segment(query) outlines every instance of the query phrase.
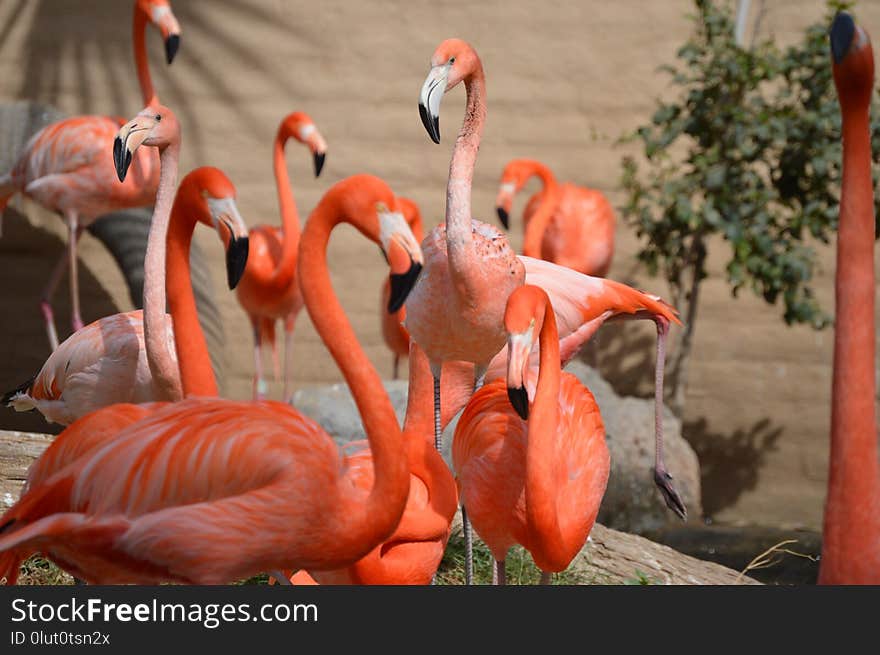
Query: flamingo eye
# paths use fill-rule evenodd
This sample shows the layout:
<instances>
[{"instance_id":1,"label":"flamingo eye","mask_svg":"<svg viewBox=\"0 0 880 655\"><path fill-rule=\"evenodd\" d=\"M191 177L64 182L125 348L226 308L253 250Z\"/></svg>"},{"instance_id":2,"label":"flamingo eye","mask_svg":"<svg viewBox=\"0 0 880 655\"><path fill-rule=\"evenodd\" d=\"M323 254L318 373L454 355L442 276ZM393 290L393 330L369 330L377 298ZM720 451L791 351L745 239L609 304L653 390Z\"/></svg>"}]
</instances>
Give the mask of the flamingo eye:
<instances>
[{"instance_id":1,"label":"flamingo eye","mask_svg":"<svg viewBox=\"0 0 880 655\"><path fill-rule=\"evenodd\" d=\"M449 60L449 64L452 65L455 63L455 57L451 57Z\"/></svg>"},{"instance_id":2,"label":"flamingo eye","mask_svg":"<svg viewBox=\"0 0 880 655\"><path fill-rule=\"evenodd\" d=\"M155 117L156 122L161 121L162 117L160 114L157 114Z\"/></svg>"}]
</instances>

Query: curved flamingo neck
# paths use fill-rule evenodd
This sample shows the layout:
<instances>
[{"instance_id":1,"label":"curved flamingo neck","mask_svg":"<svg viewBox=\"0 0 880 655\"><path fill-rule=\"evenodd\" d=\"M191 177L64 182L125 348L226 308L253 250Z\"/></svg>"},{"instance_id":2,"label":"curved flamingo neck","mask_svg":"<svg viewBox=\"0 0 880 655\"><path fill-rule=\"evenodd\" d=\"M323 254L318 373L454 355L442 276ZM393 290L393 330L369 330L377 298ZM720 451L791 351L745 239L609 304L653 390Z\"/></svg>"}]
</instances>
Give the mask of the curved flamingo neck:
<instances>
[{"instance_id":1,"label":"curved flamingo neck","mask_svg":"<svg viewBox=\"0 0 880 655\"><path fill-rule=\"evenodd\" d=\"M867 106L852 107L843 104L843 167L835 284L836 316L832 393L830 466L823 536L823 552L820 581L842 583L860 581L852 575L857 570L869 571L873 568L873 580L878 580L880 561L880 468L877 457L877 430L875 406L874 239L875 222L874 217L869 116Z\"/></svg>"},{"instance_id":2,"label":"curved flamingo neck","mask_svg":"<svg viewBox=\"0 0 880 655\"><path fill-rule=\"evenodd\" d=\"M287 288L292 282L296 272L298 246L300 241L300 223L299 216L292 190L284 152L286 142L290 136L282 126L278 131L274 144L273 163L280 210L283 234L282 251L280 260L273 276L272 283L281 289Z\"/></svg>"},{"instance_id":3,"label":"curved flamingo neck","mask_svg":"<svg viewBox=\"0 0 880 655\"><path fill-rule=\"evenodd\" d=\"M178 371L166 337L166 242L174 191L176 185L179 153L179 144L172 144L160 151L160 176L157 195L149 234L144 266L144 341L154 389L159 399L178 399L181 394Z\"/></svg>"},{"instance_id":4,"label":"curved flamingo neck","mask_svg":"<svg viewBox=\"0 0 880 655\"><path fill-rule=\"evenodd\" d=\"M150 73L146 45L146 31L148 20L145 14L139 8L135 6L133 22L133 47L138 79L141 90L144 107L158 104L159 100L154 90Z\"/></svg>"},{"instance_id":5,"label":"curved flamingo neck","mask_svg":"<svg viewBox=\"0 0 880 655\"><path fill-rule=\"evenodd\" d=\"M216 382L205 337L198 319L198 313L191 281L190 254L192 238L197 222L197 213L179 191L171 212L167 243L167 284L168 304L174 330L174 339L178 360L183 395L218 396L219 392Z\"/></svg>"},{"instance_id":6,"label":"curved flamingo neck","mask_svg":"<svg viewBox=\"0 0 880 655\"><path fill-rule=\"evenodd\" d=\"M541 243L546 230L558 201L558 185L554 176L548 167L538 162L532 162L530 176L538 176L543 186L541 203L526 225L523 246L523 254L535 258L541 258Z\"/></svg>"},{"instance_id":7,"label":"curved flamingo neck","mask_svg":"<svg viewBox=\"0 0 880 655\"><path fill-rule=\"evenodd\" d=\"M482 66L477 59L476 67L464 81L467 99L464 119L453 150L447 186L446 225L447 250L453 276L462 272L472 263L473 241L471 219L471 193L473 174L486 116L485 81Z\"/></svg>"},{"instance_id":8,"label":"curved flamingo neck","mask_svg":"<svg viewBox=\"0 0 880 655\"><path fill-rule=\"evenodd\" d=\"M375 369L361 347L333 289L328 269L326 252L331 232L338 223L347 222L364 232L360 217L346 215L341 205L345 192L357 194L344 185L329 191L309 217L300 244L298 276L309 283L301 285L305 306L318 333L339 367L350 389L360 413L373 458L375 477L374 485L365 503L358 507L345 506L339 509L346 515L331 523L338 529L337 543L344 547L378 542L390 535L402 515L409 489L409 468L406 454L407 447L389 398Z\"/></svg>"},{"instance_id":9,"label":"curved flamingo neck","mask_svg":"<svg viewBox=\"0 0 880 655\"><path fill-rule=\"evenodd\" d=\"M557 458L554 453L559 419L559 402L560 374L558 332L552 306L544 300L544 317L540 332L539 372L534 401L529 415L527 440L525 494L526 517L534 548L540 549L546 559L565 562L564 544L558 519L556 474Z\"/></svg>"}]
</instances>

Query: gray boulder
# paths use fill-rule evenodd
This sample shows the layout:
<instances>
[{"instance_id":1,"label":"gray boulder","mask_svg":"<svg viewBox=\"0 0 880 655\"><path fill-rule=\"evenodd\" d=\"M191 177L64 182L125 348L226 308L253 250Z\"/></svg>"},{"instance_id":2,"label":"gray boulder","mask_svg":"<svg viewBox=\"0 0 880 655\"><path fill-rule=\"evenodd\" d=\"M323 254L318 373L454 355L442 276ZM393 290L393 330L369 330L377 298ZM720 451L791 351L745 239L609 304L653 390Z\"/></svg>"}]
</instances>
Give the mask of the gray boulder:
<instances>
[{"instance_id":1,"label":"gray boulder","mask_svg":"<svg viewBox=\"0 0 880 655\"><path fill-rule=\"evenodd\" d=\"M666 507L654 485L652 473L654 446L654 409L652 400L617 396L611 386L593 369L576 360L565 369L580 379L594 394L604 421L612 465L608 486L598 518L606 526L619 530L638 533L680 523L679 519ZM339 445L366 437L355 405L346 385L341 383L335 385L307 387L295 392L293 403L299 410L323 426ZM665 462L691 518L701 517L699 465L695 453L681 436L681 423L667 409L664 415ZM399 380L383 382L401 424L405 413L407 394L407 382ZM458 417L444 431L444 458L451 467L451 444Z\"/></svg>"}]
</instances>

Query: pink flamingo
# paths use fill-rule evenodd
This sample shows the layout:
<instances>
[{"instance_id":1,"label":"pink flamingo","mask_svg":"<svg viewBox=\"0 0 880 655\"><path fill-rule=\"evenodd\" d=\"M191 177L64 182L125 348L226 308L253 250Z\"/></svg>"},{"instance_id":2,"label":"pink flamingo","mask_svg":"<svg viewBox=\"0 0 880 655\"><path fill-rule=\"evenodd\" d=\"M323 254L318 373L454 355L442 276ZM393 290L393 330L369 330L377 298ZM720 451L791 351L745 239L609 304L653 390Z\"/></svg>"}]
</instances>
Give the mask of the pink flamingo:
<instances>
[{"instance_id":1,"label":"pink flamingo","mask_svg":"<svg viewBox=\"0 0 880 655\"><path fill-rule=\"evenodd\" d=\"M544 288L550 295L562 338L568 351L575 351L607 320L614 318L646 318L656 321L658 332L658 356L655 389L658 417L662 417L662 387L666 336L670 322L679 322L675 311L657 298L622 285L577 273L571 269L528 257L516 257L503 235L491 226L471 220L470 195L474 167L486 113L484 73L478 56L470 45L456 38L443 41L432 56L430 71L422 87L419 106L423 124L434 142L439 143L439 109L443 94L464 80L467 98L464 121L453 151L447 187L446 224L436 227L424 240L425 270L408 300L405 327L429 358L434 378L435 446L442 448L439 414L441 364L454 359L475 363L475 385L478 389L491 362L504 345L506 338L503 322L504 309L510 293L525 282ZM657 418L654 479L668 506L683 518L686 510L663 464L661 418ZM471 551L467 517L463 508L466 550ZM466 558L466 579L472 580L470 557Z\"/></svg>"},{"instance_id":2,"label":"pink flamingo","mask_svg":"<svg viewBox=\"0 0 880 655\"><path fill-rule=\"evenodd\" d=\"M874 58L869 36L846 12L835 15L830 31L833 75L842 114L843 155L835 293L837 318L835 330L829 477L824 519L822 553L819 574L819 584L880 584L880 467L878 463L875 397L875 340L874 205L871 157L870 104L874 83Z\"/></svg>"},{"instance_id":3,"label":"pink flamingo","mask_svg":"<svg viewBox=\"0 0 880 655\"><path fill-rule=\"evenodd\" d=\"M155 197L158 187L159 163L154 151L143 150L131 163L132 174L126 183L121 184L113 177L113 166L108 155L120 125L120 119L107 116L76 116L46 126L30 139L10 172L0 177L0 213L17 191L63 217L68 227L68 247L56 265L42 294L40 305L52 351L59 347L51 301L65 268L69 265L73 332L83 327L79 300L76 247L83 230L100 215L125 208L149 205ZM172 61L178 49L180 28L167 0L136 0L133 24L134 51L144 107L159 105L150 76L145 44L145 30L148 22L153 24L162 32L168 64Z\"/></svg>"},{"instance_id":4,"label":"pink flamingo","mask_svg":"<svg viewBox=\"0 0 880 655\"><path fill-rule=\"evenodd\" d=\"M373 457L375 482L366 492L353 483L354 471L322 428L286 404L269 401L244 403L211 398L189 398L162 408L121 431L113 441L76 459L37 485L29 486L21 499L0 518L0 574L13 575L9 568L21 558L38 549L80 579L101 584L176 582L206 584L223 583L279 568L330 569L346 567L365 555L395 530L406 504L410 487L405 441L379 377L360 347L332 289L325 253L331 232L339 222L349 222L382 247L397 280L413 280L422 254L401 216L387 210L394 205L393 193L377 178L356 175L333 186L312 213L301 238L299 267L306 309L350 387L360 410ZM404 301L408 289L399 283L394 287Z\"/></svg>"},{"instance_id":5,"label":"pink flamingo","mask_svg":"<svg viewBox=\"0 0 880 655\"><path fill-rule=\"evenodd\" d=\"M217 168L203 167L190 172L182 181L172 207L163 206L154 211L149 238L145 274L144 309L114 315L97 320L74 333L53 352L35 378L3 396L2 402L20 411L39 410L48 421L66 425L97 409L120 403L179 400L183 394L218 395L212 371L185 364L209 355L199 323L190 278L189 251L193 229L197 221L215 228L227 246L227 270L230 287L234 288L246 261L248 250L247 227L235 205L235 188L225 175ZM179 138L179 129L175 116L166 108L153 106L144 110L135 121L138 125L136 139L147 129L158 133L160 126L156 117L161 116L161 128L167 136L162 148L166 173L173 189ZM153 370L164 372L172 381L164 385L155 384ZM166 288L172 323L165 318ZM178 355L180 359L182 374L178 373Z\"/></svg>"},{"instance_id":6,"label":"pink flamingo","mask_svg":"<svg viewBox=\"0 0 880 655\"><path fill-rule=\"evenodd\" d=\"M391 293L390 280L386 279L383 285L380 308L381 327L384 340L393 355L393 379L398 379L400 358L408 357L410 345L410 336L403 324L406 316L405 307L401 307L397 312L389 313L387 309ZM415 202L408 198L398 197L398 204L416 239L421 242L423 238L423 225L420 210Z\"/></svg>"},{"instance_id":7,"label":"pink flamingo","mask_svg":"<svg viewBox=\"0 0 880 655\"><path fill-rule=\"evenodd\" d=\"M505 555L515 542L524 545L542 572L542 583L549 583L551 573L564 570L584 545L598 513L610 471L610 459L601 417L594 397L573 375L559 371L560 354L554 314L547 294L537 287L526 285L515 290L508 300L505 323L509 335L507 381L499 379L481 388L469 402L457 426L453 443L453 460L462 501L475 528L495 557L495 583L505 584ZM540 334L540 363L534 402L530 409L527 391L530 351Z\"/></svg>"},{"instance_id":8,"label":"pink flamingo","mask_svg":"<svg viewBox=\"0 0 880 655\"><path fill-rule=\"evenodd\" d=\"M274 226L260 225L250 230L250 250L247 267L236 292L238 300L250 318L253 330L255 371L253 385L254 399L262 399L266 392L266 384L263 378L261 352L263 346L271 344L276 380L278 376L278 366L275 342L275 322L283 319L285 332L284 389L284 401L289 403L292 399L291 374L292 337L296 319L303 306L302 295L295 275L300 234L299 216L291 187L284 154L285 143L292 137L307 146L313 155L315 177L319 176L325 160L326 143L309 116L302 112L294 112L285 117L279 126L274 145L273 164L282 222L281 230Z\"/></svg>"},{"instance_id":9,"label":"pink flamingo","mask_svg":"<svg viewBox=\"0 0 880 655\"><path fill-rule=\"evenodd\" d=\"M524 212L525 232L522 254L543 259L594 276L605 276L610 267L614 249L615 214L611 205L600 191L567 183L560 185L548 167L538 161L529 159L514 159L505 166L496 200L496 210L505 229L509 228L509 216L514 196L534 175L540 178L544 187L530 199Z\"/></svg>"}]
</instances>

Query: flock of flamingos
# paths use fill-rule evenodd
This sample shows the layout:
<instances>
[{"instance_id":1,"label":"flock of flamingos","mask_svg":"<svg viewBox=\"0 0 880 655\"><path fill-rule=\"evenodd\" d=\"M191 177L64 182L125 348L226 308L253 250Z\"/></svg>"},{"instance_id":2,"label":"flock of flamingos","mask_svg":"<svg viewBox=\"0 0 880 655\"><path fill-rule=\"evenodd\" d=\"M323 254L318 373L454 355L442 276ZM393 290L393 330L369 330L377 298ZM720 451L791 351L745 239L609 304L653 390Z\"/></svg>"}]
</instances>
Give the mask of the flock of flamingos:
<instances>
[{"instance_id":1,"label":"flock of flamingos","mask_svg":"<svg viewBox=\"0 0 880 655\"><path fill-rule=\"evenodd\" d=\"M684 519L687 514L663 462L661 407L666 336L678 313L659 298L604 278L613 254L614 214L601 193L557 182L547 166L528 160L511 161L503 173L496 205L505 229L515 194L535 175L544 187L527 205L524 256L516 255L501 231L471 218L471 181L487 111L483 67L473 46L454 38L436 48L418 100L421 119L432 141L440 143L439 110L444 93L463 82L468 102L449 168L445 222L423 237L419 208L372 175L355 175L330 186L301 229L283 152L290 137L309 147L318 176L328 147L309 115L296 111L282 120L274 144L274 166L282 224L248 228L236 206L234 185L219 168L199 167L177 180L182 131L174 112L160 103L151 82L144 42L149 23L162 32L169 65L180 44L180 27L167 0L135 0L133 49L145 108L129 121L103 116L78 116L47 126L30 140L11 172L0 178L0 207L19 191L65 219L70 244L51 276L41 302L52 353L37 376L3 398L18 411L35 409L66 428L30 469L20 500L0 517L0 577L14 584L24 558L39 552L87 583L228 583L267 572L279 583L429 584L438 570L455 512L461 505L466 547L466 581L473 582L471 525L495 557L494 581L504 584L506 553L517 542L529 550L544 581L568 566L588 538L605 491L610 463L600 411L590 391L562 368L603 323L621 319L649 319L657 325L655 482L669 508ZM873 57L867 33L841 12L830 30L834 75L843 112L844 173L840 220L830 477L820 581L833 583L880 582L880 492L874 411L873 218L867 107L873 85ZM396 359L409 356L409 400L402 430L378 374L363 351L331 285L326 252L332 231L340 222L352 225L383 251L390 273L383 293L382 332ZM254 400L245 402L219 398L190 283L189 247L198 222L216 230L225 249L228 281L252 321L255 353ZM154 204L145 265L144 309L110 316L83 326L78 301L76 243L84 227L100 215L122 208ZM368 438L341 452L322 428L291 406L289 355L294 322L303 305L351 389ZM284 402L267 400L260 349L274 343L277 320L285 329ZM74 332L59 343L50 300L64 272L69 270ZM463 408L452 446L454 474L439 455L444 426Z\"/></svg>"}]
</instances>

